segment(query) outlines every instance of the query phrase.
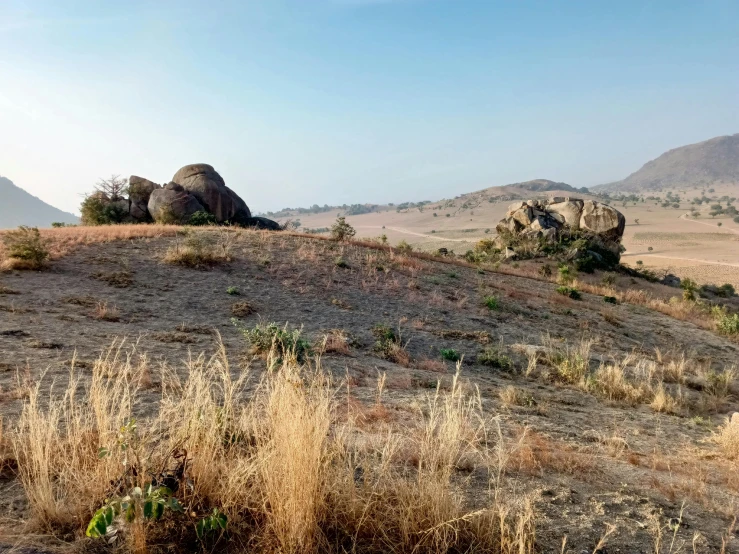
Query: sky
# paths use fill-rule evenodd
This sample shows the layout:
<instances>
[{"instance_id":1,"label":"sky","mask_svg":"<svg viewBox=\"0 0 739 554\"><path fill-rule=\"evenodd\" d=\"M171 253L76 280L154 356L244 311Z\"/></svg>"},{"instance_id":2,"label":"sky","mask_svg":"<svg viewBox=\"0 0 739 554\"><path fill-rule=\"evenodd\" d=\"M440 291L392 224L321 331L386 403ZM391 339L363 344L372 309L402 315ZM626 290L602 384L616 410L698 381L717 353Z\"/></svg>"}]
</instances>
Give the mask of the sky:
<instances>
[{"instance_id":1,"label":"sky","mask_svg":"<svg viewBox=\"0 0 739 554\"><path fill-rule=\"evenodd\" d=\"M181 165L211 163L254 212L316 204L371 203L434 200L488 187L543 177L581 187L619 180L668 149L739 131L739 3L735 0L680 1L374 0L227 0L194 1L0 0L0 175L61 209L76 212L83 195L103 176L136 174L166 184Z\"/></svg>"}]
</instances>

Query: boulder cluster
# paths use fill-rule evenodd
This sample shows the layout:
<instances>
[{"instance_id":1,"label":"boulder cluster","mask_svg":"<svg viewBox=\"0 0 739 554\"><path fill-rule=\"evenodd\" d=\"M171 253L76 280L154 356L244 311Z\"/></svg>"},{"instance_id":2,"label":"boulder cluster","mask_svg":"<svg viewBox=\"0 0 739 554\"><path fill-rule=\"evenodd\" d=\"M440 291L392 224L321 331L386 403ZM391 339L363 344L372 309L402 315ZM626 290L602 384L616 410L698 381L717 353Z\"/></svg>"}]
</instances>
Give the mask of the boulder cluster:
<instances>
[{"instance_id":1,"label":"boulder cluster","mask_svg":"<svg viewBox=\"0 0 739 554\"><path fill-rule=\"evenodd\" d=\"M128 198L112 201L99 191L94 195L102 202L116 205L123 214L123 221L131 222L188 223L196 213L205 214L206 218L215 223L230 223L239 225L278 229L279 225L275 222L264 218L252 217L249 207L234 191L227 187L223 178L213 167L207 164L191 164L183 167L176 172L171 181L163 185L155 183L145 178L133 175L128 180Z\"/></svg>"},{"instance_id":2,"label":"boulder cluster","mask_svg":"<svg viewBox=\"0 0 739 554\"><path fill-rule=\"evenodd\" d=\"M565 234L568 240L575 238L586 238L596 243L597 248L612 253L616 258L620 257L621 243L625 227L625 218L619 211L610 206L595 201L572 198L555 197L549 201L542 202L538 200L518 201L510 205L505 216L496 227L502 246L515 250L515 244L522 239L538 239L541 243L559 243Z\"/></svg>"}]
</instances>

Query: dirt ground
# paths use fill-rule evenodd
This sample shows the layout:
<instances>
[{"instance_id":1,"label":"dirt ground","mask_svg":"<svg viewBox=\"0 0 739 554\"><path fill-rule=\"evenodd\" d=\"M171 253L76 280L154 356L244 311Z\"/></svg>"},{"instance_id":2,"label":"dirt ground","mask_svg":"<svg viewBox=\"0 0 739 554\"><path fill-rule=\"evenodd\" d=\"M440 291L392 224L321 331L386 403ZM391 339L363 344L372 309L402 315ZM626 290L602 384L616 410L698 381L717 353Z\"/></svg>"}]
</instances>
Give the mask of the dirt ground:
<instances>
[{"instance_id":1,"label":"dirt ground","mask_svg":"<svg viewBox=\"0 0 739 554\"><path fill-rule=\"evenodd\" d=\"M343 329L353 338L349 355L325 354L321 363L339 377L350 377L360 400L374 397L378 372L387 373L385 401L398 418L416 409L440 379L448 379L455 364L441 361L441 349L453 349L464 356L462 377L481 391L487 409L498 414L513 440L525 433L526 448L511 468L511 494L531 494L538 515L537 538L541 552L558 552L566 535L568 553L591 552L610 525L616 528L601 552L653 553L656 529L675 534L687 552L698 531L698 552L720 552L722 541L731 541L728 551L738 548L731 522L739 510L739 482L736 463L723 459L709 438L725 416L739 409L735 392L714 410L700 409L700 385L684 387L689 407L676 416L655 412L647 404L613 401L551 380L541 361L529 374L488 368L475 362L477 355L492 344L508 354L518 369L526 367L525 345L543 345L547 334L555 344L575 344L586 336L594 340L591 367L632 354L651 360L688 356L689 366L724 370L739 361L739 345L710 331L633 304L605 305L601 296L585 294L580 302L556 294L553 283L394 255L387 252L280 234L244 232L236 244L234 262L210 269L192 269L163 264L162 257L175 238L144 238L83 247L52 264L49 270L0 275L0 413L10 429L21 411L27 387L42 381L44 390L62 388L74 358L77 371L87 372L95 359L115 342L125 338L124 351L134 348L155 366L163 364L182 372L187 357L216 351L216 333L222 337L236 373L248 364L258 373L264 362L248 355L245 341L233 321L236 302L248 302L256 311L238 319L238 326L251 327L262 321L302 327L304 335L315 342L331 329ZM18 523L29 517L23 492L10 471L0 481L1 539L10 544ZM399 330L413 363L406 368L375 353L372 327L383 323ZM524 402L503 402L500 391L513 385ZM492 295L500 301L498 310L487 309L482 299ZM237 287L239 295L227 294L228 287Z\"/></svg>"},{"instance_id":2,"label":"dirt ground","mask_svg":"<svg viewBox=\"0 0 739 554\"><path fill-rule=\"evenodd\" d=\"M730 283L739 289L739 225L729 216L710 217L709 206L702 204L700 218L688 218L692 198L703 194L700 189L682 191L680 208L664 208L654 201L622 203L613 200L612 205L624 213L627 223L623 243L626 249L622 261L634 265L638 259L648 268L694 279L700 284L717 284ZM495 236L495 225L504 215L510 200L487 202L488 196L504 193L527 194L504 187L496 187L477 193L472 193L447 201L434 202L420 211L416 208L398 213L394 210L347 217L347 221L357 229L359 237L369 238L385 234L392 245L404 240L415 248L432 251L443 247L461 254L473 247L478 240ZM334 223L337 213L297 215L303 227L315 229L329 227ZM709 196L739 196L738 186L726 185L717 187ZM592 197L568 192L544 192L546 196L575 196L587 199ZM650 194L663 196L666 192Z\"/></svg>"}]
</instances>

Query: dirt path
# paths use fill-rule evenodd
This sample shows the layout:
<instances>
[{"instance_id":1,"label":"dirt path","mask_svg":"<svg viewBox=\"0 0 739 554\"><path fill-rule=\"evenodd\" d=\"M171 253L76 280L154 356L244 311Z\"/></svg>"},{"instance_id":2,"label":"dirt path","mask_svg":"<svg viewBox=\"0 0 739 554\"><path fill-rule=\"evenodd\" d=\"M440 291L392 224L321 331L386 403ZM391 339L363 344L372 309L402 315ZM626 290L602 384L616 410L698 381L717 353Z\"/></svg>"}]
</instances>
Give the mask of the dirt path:
<instances>
[{"instance_id":1,"label":"dirt path","mask_svg":"<svg viewBox=\"0 0 739 554\"><path fill-rule=\"evenodd\" d=\"M660 255L644 253L625 253L624 256L642 256L646 258L656 258L676 260L689 261L707 265L716 265L734 267L738 267L739 269L739 264L735 264L726 262L709 261L701 259L691 258L672 256Z\"/></svg>"},{"instance_id":2,"label":"dirt path","mask_svg":"<svg viewBox=\"0 0 739 554\"><path fill-rule=\"evenodd\" d=\"M718 228L715 224L711 224L696 220L688 218L684 213L680 218L681 219L691 222L711 227L715 229L727 230L728 231L735 234L739 234L739 230L737 230L730 228Z\"/></svg>"},{"instance_id":3,"label":"dirt path","mask_svg":"<svg viewBox=\"0 0 739 554\"><path fill-rule=\"evenodd\" d=\"M407 229L387 226L384 228L404 234L421 237L444 242L474 242L481 239L473 237L467 239L458 239L441 237L432 235L414 232ZM357 226L358 229L379 229L383 228L382 226Z\"/></svg>"}]
</instances>

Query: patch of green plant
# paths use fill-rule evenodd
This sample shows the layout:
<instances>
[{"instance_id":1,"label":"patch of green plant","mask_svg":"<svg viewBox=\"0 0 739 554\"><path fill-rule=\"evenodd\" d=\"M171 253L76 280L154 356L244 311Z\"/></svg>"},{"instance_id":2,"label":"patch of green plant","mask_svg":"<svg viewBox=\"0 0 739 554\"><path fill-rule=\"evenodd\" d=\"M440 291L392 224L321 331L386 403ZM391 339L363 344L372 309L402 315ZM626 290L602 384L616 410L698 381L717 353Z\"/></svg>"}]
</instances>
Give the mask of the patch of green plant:
<instances>
[{"instance_id":1,"label":"patch of green plant","mask_svg":"<svg viewBox=\"0 0 739 554\"><path fill-rule=\"evenodd\" d=\"M227 294L232 295L240 295L240 290L235 286L231 286L226 289Z\"/></svg>"},{"instance_id":2,"label":"patch of green plant","mask_svg":"<svg viewBox=\"0 0 739 554\"><path fill-rule=\"evenodd\" d=\"M617 298L612 296L604 296L603 298L604 302L612 304L617 304L619 303Z\"/></svg>"},{"instance_id":3,"label":"patch of green plant","mask_svg":"<svg viewBox=\"0 0 739 554\"><path fill-rule=\"evenodd\" d=\"M483 302L488 309L492 311L498 310L500 307L500 303L499 299L495 296L489 295L491 296L486 296L483 300Z\"/></svg>"},{"instance_id":4,"label":"patch of green plant","mask_svg":"<svg viewBox=\"0 0 739 554\"><path fill-rule=\"evenodd\" d=\"M442 349L441 348L440 353L442 359L450 361L455 362L459 361L461 359L461 355L455 350L450 348Z\"/></svg>"},{"instance_id":5,"label":"patch of green plant","mask_svg":"<svg viewBox=\"0 0 739 554\"><path fill-rule=\"evenodd\" d=\"M216 216L204 210L199 210L191 215L187 223L192 226L198 226L217 225Z\"/></svg>"},{"instance_id":6,"label":"patch of green plant","mask_svg":"<svg viewBox=\"0 0 739 554\"><path fill-rule=\"evenodd\" d=\"M696 282L688 278L686 278L681 281L680 286L683 290L683 299L687 301L696 301L696 293L698 290L698 286Z\"/></svg>"},{"instance_id":7,"label":"patch of green plant","mask_svg":"<svg viewBox=\"0 0 739 554\"><path fill-rule=\"evenodd\" d=\"M46 241L41 236L38 228L34 227L21 226L17 229L5 232L2 236L2 240L8 257L23 261L27 264L29 269L39 269L50 256Z\"/></svg>"},{"instance_id":8,"label":"patch of green plant","mask_svg":"<svg viewBox=\"0 0 739 554\"><path fill-rule=\"evenodd\" d=\"M561 286L556 289L556 292L562 295L570 298L574 300L580 300L582 297L580 292L575 288L570 287L566 286Z\"/></svg>"},{"instance_id":9,"label":"patch of green plant","mask_svg":"<svg viewBox=\"0 0 739 554\"><path fill-rule=\"evenodd\" d=\"M335 259L334 264L335 266L340 268L347 269L351 266L346 262L342 256L339 256Z\"/></svg>"},{"instance_id":10,"label":"patch of green plant","mask_svg":"<svg viewBox=\"0 0 739 554\"><path fill-rule=\"evenodd\" d=\"M712 308L712 312L716 325L718 331L724 334L731 335L739 334L739 313L729 314L725 307L716 306Z\"/></svg>"},{"instance_id":11,"label":"patch of green plant","mask_svg":"<svg viewBox=\"0 0 739 554\"><path fill-rule=\"evenodd\" d=\"M197 537L201 542L210 534L217 531L225 531L227 527L228 519L225 513L221 512L218 508L214 508L211 514L204 518L203 518L196 524L195 529Z\"/></svg>"},{"instance_id":12,"label":"patch of green plant","mask_svg":"<svg viewBox=\"0 0 739 554\"><path fill-rule=\"evenodd\" d=\"M602 275L601 280L601 284L605 286L611 286L615 285L616 281L616 274L612 272L607 272Z\"/></svg>"},{"instance_id":13,"label":"patch of green plant","mask_svg":"<svg viewBox=\"0 0 739 554\"><path fill-rule=\"evenodd\" d=\"M477 359L478 364L508 371L512 370L514 366L512 359L497 348L493 347L488 347L478 354Z\"/></svg>"},{"instance_id":14,"label":"patch of green plant","mask_svg":"<svg viewBox=\"0 0 739 554\"><path fill-rule=\"evenodd\" d=\"M396 249L402 252L410 252L414 249L413 248L407 241L403 240L402 240L396 245Z\"/></svg>"},{"instance_id":15,"label":"patch of green plant","mask_svg":"<svg viewBox=\"0 0 739 554\"><path fill-rule=\"evenodd\" d=\"M546 277L550 277L552 274L552 269L550 265L551 264L545 263L539 268L538 272L541 276Z\"/></svg>"},{"instance_id":16,"label":"patch of green plant","mask_svg":"<svg viewBox=\"0 0 739 554\"><path fill-rule=\"evenodd\" d=\"M349 240L356 235L356 230L348 223L346 221L344 216L339 216L331 228L331 237L335 240L341 242Z\"/></svg>"},{"instance_id":17,"label":"patch of green plant","mask_svg":"<svg viewBox=\"0 0 739 554\"><path fill-rule=\"evenodd\" d=\"M238 328L249 343L255 354L265 355L274 349L278 364L287 356L291 355L295 357L298 362L303 362L311 353L311 345L309 341L301 337L301 329L290 329L287 323L281 328L277 323L259 324L252 328L243 328L238 319L232 319L232 323Z\"/></svg>"}]
</instances>

